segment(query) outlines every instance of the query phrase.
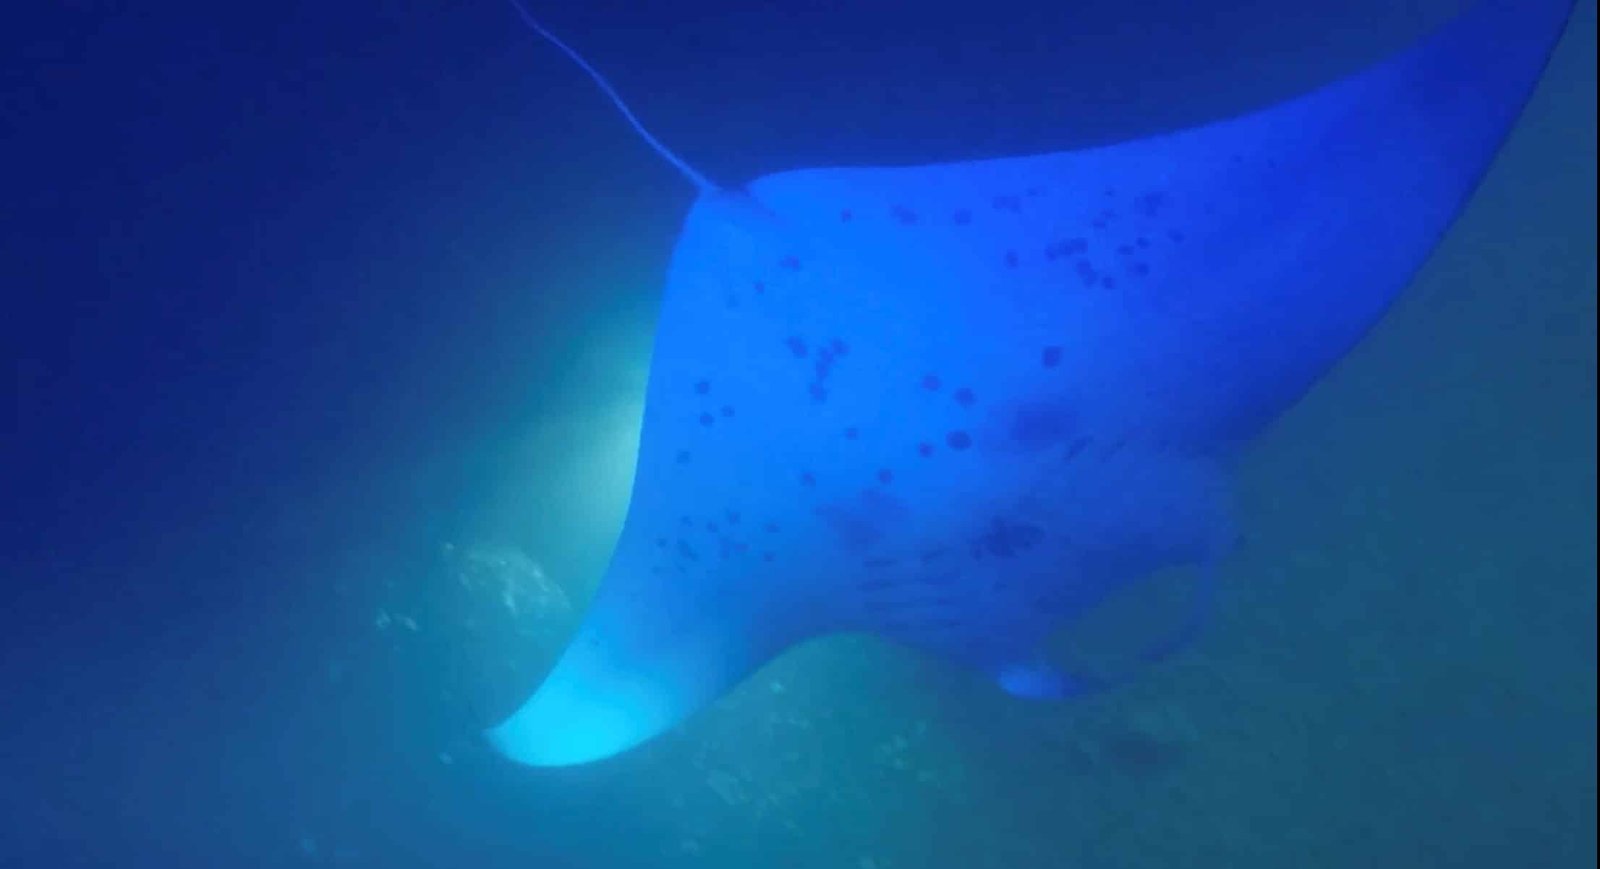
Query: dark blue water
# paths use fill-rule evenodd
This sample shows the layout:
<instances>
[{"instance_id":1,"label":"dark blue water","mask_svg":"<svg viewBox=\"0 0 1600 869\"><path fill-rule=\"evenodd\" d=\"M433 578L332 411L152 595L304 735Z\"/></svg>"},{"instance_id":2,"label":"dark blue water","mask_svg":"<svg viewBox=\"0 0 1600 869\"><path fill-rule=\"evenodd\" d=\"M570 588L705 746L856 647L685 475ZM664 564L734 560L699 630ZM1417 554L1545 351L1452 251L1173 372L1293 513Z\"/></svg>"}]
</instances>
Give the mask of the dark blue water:
<instances>
[{"instance_id":1,"label":"dark blue water","mask_svg":"<svg viewBox=\"0 0 1600 869\"><path fill-rule=\"evenodd\" d=\"M0 866L754 867L1593 866L1595 859L1595 11L1584 1L1541 89L1472 207L1385 324L1252 452L1239 485L1247 544L1225 567L1218 619L1196 650L1120 692L1070 705L1028 705L905 652L852 638L799 648L671 736L608 763L550 772L498 760L474 736L533 687L592 589L620 517L656 292L689 190L635 141L586 81L497 4L152 4L101 2L12 11L0 32L0 321L16 384L0 479ZM1451 13L1451 2L1023 2L918 6L890 2L637 4L544 2L548 22L605 68L661 137L708 174L728 183L803 165L916 162L1043 151L1158 131L1261 105L1381 58ZM1180 604L1162 582L1106 611L1081 643L1107 649Z\"/></svg>"}]
</instances>

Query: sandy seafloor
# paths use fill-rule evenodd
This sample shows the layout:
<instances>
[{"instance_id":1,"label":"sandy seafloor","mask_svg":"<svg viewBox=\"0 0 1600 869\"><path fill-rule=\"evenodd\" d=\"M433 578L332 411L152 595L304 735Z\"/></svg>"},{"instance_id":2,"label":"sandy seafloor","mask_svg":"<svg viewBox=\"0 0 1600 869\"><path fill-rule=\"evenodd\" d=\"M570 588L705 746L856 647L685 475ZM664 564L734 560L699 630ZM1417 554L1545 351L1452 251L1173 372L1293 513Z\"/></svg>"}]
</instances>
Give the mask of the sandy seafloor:
<instances>
[{"instance_id":1,"label":"sandy seafloor","mask_svg":"<svg viewBox=\"0 0 1600 869\"><path fill-rule=\"evenodd\" d=\"M1251 451L1238 481L1243 547L1224 565L1218 615L1196 648L1116 692L1066 704L1032 704L869 637L826 638L791 652L667 737L606 763L564 770L521 769L491 755L474 733L530 691L577 620L620 519L655 293L688 191L631 138L587 85L493 5L290 6L236 13L159 4L49 13L8 37L13 190L0 275L18 298L8 330L20 352L0 730L0 866L756 867L807 869L1031 869L1035 867L1582 867L1595 865L1595 9L1585 0L1526 116L1460 223L1382 326ZM543 4L552 23L592 54L677 148L719 178L829 162L897 162L1043 150L1193 122L1288 94L1403 45L1451 4L1218 3L1210 11L1099 1L1065 12L1013 1L911 15L893 5ZM1109 656L1176 617L1186 577L1164 577L1094 617L1075 640L1082 654Z\"/></svg>"}]
</instances>

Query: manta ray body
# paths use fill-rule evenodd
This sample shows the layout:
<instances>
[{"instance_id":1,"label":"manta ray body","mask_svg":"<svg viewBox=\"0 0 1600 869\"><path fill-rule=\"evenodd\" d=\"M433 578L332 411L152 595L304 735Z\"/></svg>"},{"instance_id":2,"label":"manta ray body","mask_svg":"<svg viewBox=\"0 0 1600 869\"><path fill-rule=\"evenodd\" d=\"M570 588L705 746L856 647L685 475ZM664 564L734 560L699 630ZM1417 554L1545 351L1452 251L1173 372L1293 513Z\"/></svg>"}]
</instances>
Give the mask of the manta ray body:
<instances>
[{"instance_id":1,"label":"manta ray body","mask_svg":"<svg viewBox=\"0 0 1600 869\"><path fill-rule=\"evenodd\" d=\"M868 631L984 671L1011 694L1059 698L1096 686L1047 662L1040 644L1110 595L1161 568L1198 566L1195 617L1147 658L1176 649L1197 627L1214 564L1234 542L1228 464L1257 432L1299 398L1374 325L1415 273L1468 200L1529 96L1570 13L1569 0L1484 0L1397 56L1299 98L1204 126L1085 150L914 167L804 169L762 177L738 190L715 186L648 134L601 75L518 6L524 20L591 75L639 133L699 191L671 256L650 368L635 480L623 530L587 618L533 697L488 735L506 756L531 765L567 765L602 759L644 742L706 705L789 645L839 631Z\"/></svg>"}]
</instances>

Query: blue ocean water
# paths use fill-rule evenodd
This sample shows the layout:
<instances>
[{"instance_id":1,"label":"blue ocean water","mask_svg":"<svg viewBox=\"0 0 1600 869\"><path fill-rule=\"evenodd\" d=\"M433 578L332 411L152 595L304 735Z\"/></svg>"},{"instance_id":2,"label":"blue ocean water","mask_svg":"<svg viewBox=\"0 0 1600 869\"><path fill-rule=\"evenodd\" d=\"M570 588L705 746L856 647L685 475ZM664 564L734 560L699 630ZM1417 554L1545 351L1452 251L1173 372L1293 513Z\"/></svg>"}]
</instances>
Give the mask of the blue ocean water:
<instances>
[{"instance_id":1,"label":"blue ocean water","mask_svg":"<svg viewBox=\"0 0 1600 869\"><path fill-rule=\"evenodd\" d=\"M0 866L412 866L711 867L1590 866L1595 864L1595 6L1585 1L1523 121L1467 213L1385 324L1252 451L1239 486L1246 545L1224 566L1219 617L1197 648L1121 691L1064 705L1013 701L970 676L863 638L828 639L795 650L662 741L597 766L538 771L505 763L476 737L538 682L592 591L621 517L660 275L690 191L635 140L591 86L496 3L228 6L102 2L20 12L0 37L0 273L17 395L7 443L0 656ZM803 165L921 162L1042 151L1145 134L1267 104L1380 58L1451 14L1456 3L1038 3L918 6L862 3L545 3L540 14L608 73L663 140L727 182ZM1182 604L1160 579L1086 625L1082 653L1116 649Z\"/></svg>"}]
</instances>

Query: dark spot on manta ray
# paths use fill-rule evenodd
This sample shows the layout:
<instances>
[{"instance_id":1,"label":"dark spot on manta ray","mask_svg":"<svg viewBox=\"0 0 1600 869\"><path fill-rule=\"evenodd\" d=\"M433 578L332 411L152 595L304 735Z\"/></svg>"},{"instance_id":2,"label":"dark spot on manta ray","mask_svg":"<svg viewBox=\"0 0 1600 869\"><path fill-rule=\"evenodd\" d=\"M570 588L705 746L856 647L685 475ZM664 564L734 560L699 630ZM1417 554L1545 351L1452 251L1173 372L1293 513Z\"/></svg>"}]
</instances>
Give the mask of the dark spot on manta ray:
<instances>
[{"instance_id":1,"label":"dark spot on manta ray","mask_svg":"<svg viewBox=\"0 0 1600 869\"><path fill-rule=\"evenodd\" d=\"M705 523L705 531L712 533L717 533L719 530L719 525L715 522L709 521Z\"/></svg>"},{"instance_id":2,"label":"dark spot on manta ray","mask_svg":"<svg viewBox=\"0 0 1600 869\"><path fill-rule=\"evenodd\" d=\"M691 455L688 450L679 450L676 454L675 460L679 464L686 464L690 461Z\"/></svg>"},{"instance_id":3,"label":"dark spot on manta ray","mask_svg":"<svg viewBox=\"0 0 1600 869\"><path fill-rule=\"evenodd\" d=\"M931 391L938 391L941 387L941 382L939 376L932 374L925 374L920 380L922 388Z\"/></svg>"},{"instance_id":4,"label":"dark spot on manta ray","mask_svg":"<svg viewBox=\"0 0 1600 869\"><path fill-rule=\"evenodd\" d=\"M1040 449L1061 441L1071 432L1074 419L1072 413L1061 406L1045 403L1035 403L1021 405L1015 411L1009 433L1011 440L1023 449Z\"/></svg>"},{"instance_id":5,"label":"dark spot on manta ray","mask_svg":"<svg viewBox=\"0 0 1600 869\"><path fill-rule=\"evenodd\" d=\"M1072 442L1068 447L1064 457L1064 461L1070 461L1076 457L1089 445L1090 441L1089 437L1079 437Z\"/></svg>"},{"instance_id":6,"label":"dark spot on manta ray","mask_svg":"<svg viewBox=\"0 0 1600 869\"><path fill-rule=\"evenodd\" d=\"M757 279L753 284L753 289L756 294L764 294L766 287L765 282Z\"/></svg>"},{"instance_id":7,"label":"dark spot on manta ray","mask_svg":"<svg viewBox=\"0 0 1600 869\"><path fill-rule=\"evenodd\" d=\"M970 407L975 403L976 399L975 394L972 389L965 387L960 387L952 395L953 399L960 405L964 407Z\"/></svg>"},{"instance_id":8,"label":"dark spot on manta ray","mask_svg":"<svg viewBox=\"0 0 1600 869\"><path fill-rule=\"evenodd\" d=\"M1150 269L1147 263L1141 262L1135 262L1130 267L1132 272L1138 276L1148 276Z\"/></svg>"},{"instance_id":9,"label":"dark spot on manta ray","mask_svg":"<svg viewBox=\"0 0 1600 869\"><path fill-rule=\"evenodd\" d=\"M699 421L702 426L711 426L714 422L714 417L709 413L702 412L699 417Z\"/></svg>"},{"instance_id":10,"label":"dark spot on manta ray","mask_svg":"<svg viewBox=\"0 0 1600 869\"><path fill-rule=\"evenodd\" d=\"M1086 286L1094 286L1097 282L1098 276L1092 265L1086 260L1078 260L1075 265L1076 271L1082 283Z\"/></svg>"},{"instance_id":11,"label":"dark spot on manta ray","mask_svg":"<svg viewBox=\"0 0 1600 869\"><path fill-rule=\"evenodd\" d=\"M879 469L876 476L879 482L883 484L887 484L893 481L893 472L888 469Z\"/></svg>"},{"instance_id":12,"label":"dark spot on manta ray","mask_svg":"<svg viewBox=\"0 0 1600 869\"><path fill-rule=\"evenodd\" d=\"M1020 212L1021 208L1021 201L1020 197L1014 195L1006 194L994 197L991 204L994 209L998 211L1007 211L1015 213Z\"/></svg>"},{"instance_id":13,"label":"dark spot on manta ray","mask_svg":"<svg viewBox=\"0 0 1600 869\"><path fill-rule=\"evenodd\" d=\"M828 393L826 388L820 383L813 383L808 386L808 391L814 402L820 403L826 401Z\"/></svg>"},{"instance_id":14,"label":"dark spot on manta ray","mask_svg":"<svg viewBox=\"0 0 1600 869\"><path fill-rule=\"evenodd\" d=\"M841 222L849 222L853 217L853 212L849 209L844 209L840 211L839 218Z\"/></svg>"},{"instance_id":15,"label":"dark spot on manta ray","mask_svg":"<svg viewBox=\"0 0 1600 869\"><path fill-rule=\"evenodd\" d=\"M779 260L779 266L790 271L799 271L802 265L800 259L795 255L791 254L783 257Z\"/></svg>"},{"instance_id":16,"label":"dark spot on manta ray","mask_svg":"<svg viewBox=\"0 0 1600 869\"><path fill-rule=\"evenodd\" d=\"M1044 347L1041 351L1041 363L1043 367L1052 368L1056 367L1060 364L1062 356L1062 349L1060 346L1053 345Z\"/></svg>"},{"instance_id":17,"label":"dark spot on manta ray","mask_svg":"<svg viewBox=\"0 0 1600 869\"><path fill-rule=\"evenodd\" d=\"M1019 263L1019 259L1018 254L1014 251L1007 251L1005 254L1005 262L1007 267L1012 268L1016 268Z\"/></svg>"},{"instance_id":18,"label":"dark spot on manta ray","mask_svg":"<svg viewBox=\"0 0 1600 869\"><path fill-rule=\"evenodd\" d=\"M971 223L972 215L971 211L967 209L958 209L952 215L952 222L957 225L964 226Z\"/></svg>"},{"instance_id":19,"label":"dark spot on manta ray","mask_svg":"<svg viewBox=\"0 0 1600 869\"><path fill-rule=\"evenodd\" d=\"M738 510L728 509L725 512L725 517L730 525L740 524L741 514Z\"/></svg>"},{"instance_id":20,"label":"dark spot on manta ray","mask_svg":"<svg viewBox=\"0 0 1600 869\"><path fill-rule=\"evenodd\" d=\"M683 558L693 561L698 561L699 557L697 552L684 540L680 538L677 542L677 552Z\"/></svg>"},{"instance_id":21,"label":"dark spot on manta ray","mask_svg":"<svg viewBox=\"0 0 1600 869\"><path fill-rule=\"evenodd\" d=\"M775 533L780 530L778 524L770 521L763 524L763 530L769 533Z\"/></svg>"},{"instance_id":22,"label":"dark spot on manta ray","mask_svg":"<svg viewBox=\"0 0 1600 869\"><path fill-rule=\"evenodd\" d=\"M657 537L655 543L658 548L667 548L668 544L667 538L663 537Z\"/></svg>"},{"instance_id":23,"label":"dark spot on manta ray","mask_svg":"<svg viewBox=\"0 0 1600 869\"><path fill-rule=\"evenodd\" d=\"M775 557L774 553L770 551L763 551L761 555L763 562L770 562L774 561Z\"/></svg>"},{"instance_id":24,"label":"dark spot on manta ray","mask_svg":"<svg viewBox=\"0 0 1600 869\"><path fill-rule=\"evenodd\" d=\"M1115 289L1117 285L1117 282L1115 278L1111 276L1103 276L1101 279L1101 285L1107 289Z\"/></svg>"},{"instance_id":25,"label":"dark spot on manta ray","mask_svg":"<svg viewBox=\"0 0 1600 869\"><path fill-rule=\"evenodd\" d=\"M1046 246L1045 252L1046 258L1051 261L1073 255L1086 253L1088 249L1087 240L1080 238L1071 238L1054 242Z\"/></svg>"},{"instance_id":26,"label":"dark spot on manta ray","mask_svg":"<svg viewBox=\"0 0 1600 869\"><path fill-rule=\"evenodd\" d=\"M726 418L734 416L735 412L734 408L730 405L725 405L720 408L720 415Z\"/></svg>"},{"instance_id":27,"label":"dark spot on manta ray","mask_svg":"<svg viewBox=\"0 0 1600 869\"><path fill-rule=\"evenodd\" d=\"M816 512L824 519L828 526L837 536L841 545L850 550L864 550L870 548L882 539L884 533L880 524L850 504L842 503L818 508Z\"/></svg>"},{"instance_id":28,"label":"dark spot on manta ray","mask_svg":"<svg viewBox=\"0 0 1600 869\"><path fill-rule=\"evenodd\" d=\"M853 426L844 428L843 434L846 439L854 440L858 438L859 434L859 430L856 427Z\"/></svg>"},{"instance_id":29,"label":"dark spot on manta ray","mask_svg":"<svg viewBox=\"0 0 1600 869\"><path fill-rule=\"evenodd\" d=\"M849 346L846 342L839 338L835 337L830 340L829 348L835 356L846 356L849 352Z\"/></svg>"},{"instance_id":30,"label":"dark spot on manta ray","mask_svg":"<svg viewBox=\"0 0 1600 869\"><path fill-rule=\"evenodd\" d=\"M893 496L877 489L863 489L852 497L817 506L814 511L836 535L841 546L856 551L869 549L881 540L890 526L903 520L910 512L905 504Z\"/></svg>"},{"instance_id":31,"label":"dark spot on manta ray","mask_svg":"<svg viewBox=\"0 0 1600 869\"><path fill-rule=\"evenodd\" d=\"M1152 191L1135 198L1135 208L1142 217L1156 219L1165 205L1167 199L1166 194L1159 191Z\"/></svg>"},{"instance_id":32,"label":"dark spot on manta ray","mask_svg":"<svg viewBox=\"0 0 1600 869\"><path fill-rule=\"evenodd\" d=\"M1024 523L1010 522L1002 517L995 517L991 522L989 529L976 541L987 553L1003 558L1012 558L1043 540L1044 534L1042 528Z\"/></svg>"},{"instance_id":33,"label":"dark spot on manta ray","mask_svg":"<svg viewBox=\"0 0 1600 869\"><path fill-rule=\"evenodd\" d=\"M700 395L704 395L708 393L710 389L710 382L707 380L699 380L694 385L694 392Z\"/></svg>"},{"instance_id":34,"label":"dark spot on manta ray","mask_svg":"<svg viewBox=\"0 0 1600 869\"><path fill-rule=\"evenodd\" d=\"M967 432L960 430L956 430L947 434L946 439L947 443L951 448L959 451L968 449L972 444L972 438Z\"/></svg>"},{"instance_id":35,"label":"dark spot on manta ray","mask_svg":"<svg viewBox=\"0 0 1600 869\"><path fill-rule=\"evenodd\" d=\"M785 345L795 358L806 358L809 354L809 350L807 345L803 338L795 335L792 335L785 339Z\"/></svg>"},{"instance_id":36,"label":"dark spot on manta ray","mask_svg":"<svg viewBox=\"0 0 1600 869\"><path fill-rule=\"evenodd\" d=\"M912 210L903 205L894 205L891 210L891 215L895 220L903 225L915 225L918 221L918 215Z\"/></svg>"},{"instance_id":37,"label":"dark spot on manta ray","mask_svg":"<svg viewBox=\"0 0 1600 869\"><path fill-rule=\"evenodd\" d=\"M929 457L933 454L934 448L932 444L927 442L922 442L917 445L917 452L924 458Z\"/></svg>"}]
</instances>

